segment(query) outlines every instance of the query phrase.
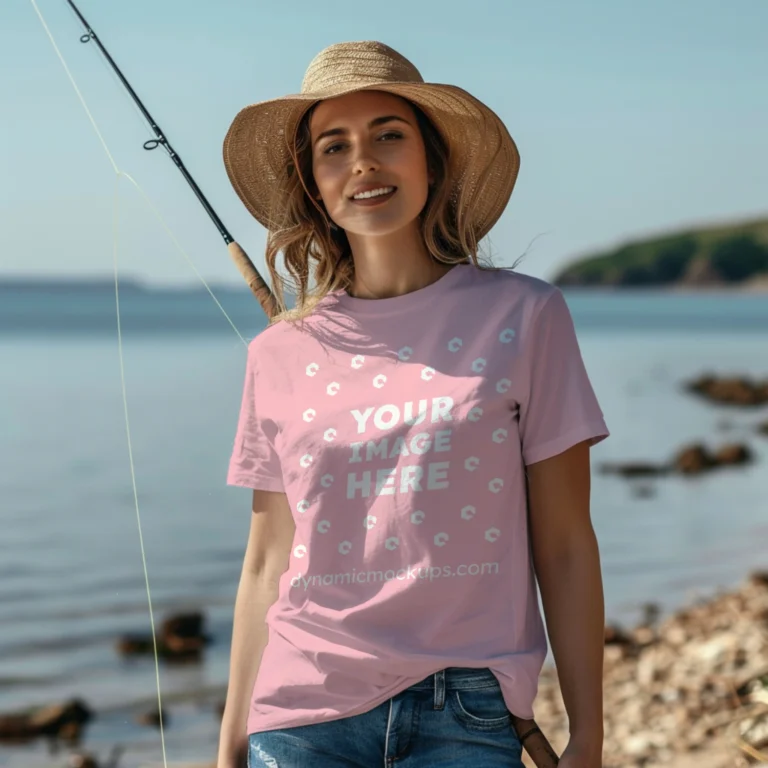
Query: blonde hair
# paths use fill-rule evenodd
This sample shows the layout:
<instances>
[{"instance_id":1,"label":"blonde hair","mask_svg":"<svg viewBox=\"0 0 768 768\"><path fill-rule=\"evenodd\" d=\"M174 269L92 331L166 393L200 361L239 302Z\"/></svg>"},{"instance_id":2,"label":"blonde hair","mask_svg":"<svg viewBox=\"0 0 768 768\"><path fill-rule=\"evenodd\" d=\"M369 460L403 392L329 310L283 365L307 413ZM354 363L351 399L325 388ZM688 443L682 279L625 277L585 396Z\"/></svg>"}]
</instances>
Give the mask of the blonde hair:
<instances>
[{"instance_id":1,"label":"blonde hair","mask_svg":"<svg viewBox=\"0 0 768 768\"><path fill-rule=\"evenodd\" d=\"M274 200L285 201L271 216L277 227L268 233L265 257L278 309L269 322L270 326L282 320L292 322L306 318L320 301L331 291L348 288L353 284L354 264L350 246L344 229L332 225L329 217L315 198L317 191L312 172L311 140L309 122L316 103L303 117L297 128L294 142L290 150L292 159ZM411 101L403 99L413 109L424 141L427 163L434 176L434 183L430 186L426 203L419 218L423 240L433 260L446 265L472 262L479 268L495 271L507 268L493 266L487 258L479 255L475 223L463 194L451 201L451 156L443 138L423 111ZM279 251L284 253L284 264L293 282L278 274L275 264ZM290 285L296 298L296 308L288 309L285 302L285 291ZM314 263L315 286L312 290L308 286L310 263ZM481 177L490 170L484 167L481 171Z\"/></svg>"}]
</instances>

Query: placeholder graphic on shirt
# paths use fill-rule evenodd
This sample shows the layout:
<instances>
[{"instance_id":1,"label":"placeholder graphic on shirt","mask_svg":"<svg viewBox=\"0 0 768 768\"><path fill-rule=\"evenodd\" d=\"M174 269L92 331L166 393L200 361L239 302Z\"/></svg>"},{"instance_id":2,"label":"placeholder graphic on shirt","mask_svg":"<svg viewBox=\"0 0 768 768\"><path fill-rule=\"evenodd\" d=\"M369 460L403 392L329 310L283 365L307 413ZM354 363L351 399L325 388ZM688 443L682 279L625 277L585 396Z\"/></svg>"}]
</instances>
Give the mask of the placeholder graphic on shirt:
<instances>
[{"instance_id":1,"label":"placeholder graphic on shirt","mask_svg":"<svg viewBox=\"0 0 768 768\"><path fill-rule=\"evenodd\" d=\"M438 367L413 360L415 344L398 349L396 364L360 354L352 355L347 365L352 374L341 377L342 369L311 360L303 369L313 384L302 390L314 403L300 414L302 423L315 428L305 442L313 447L296 459L311 481L304 496L295 503L300 518L311 518L311 528L293 549L292 587L306 589L311 586L374 583L396 579L431 581L437 579L499 575L499 563L493 557L493 547L503 534L503 525L487 511L497 506L496 497L504 488L504 477L494 471L505 464L493 460L493 451L503 452L515 417L505 398L512 383L506 374L511 356L497 353L493 343L482 342L484 357L461 355L463 339L456 335L444 342L447 353ZM329 572L316 572L308 567L315 548L333 549L331 561L338 566ZM357 549L365 549L367 568L343 569ZM331 471L323 472L323 454L331 444L343 444L343 452L333 450ZM505 328L494 334L498 346L506 345L515 338L515 329ZM478 556L477 561L463 562L456 557L466 554ZM471 537L483 541L483 548L467 546ZM398 552L407 542L410 560ZM450 562L442 563L448 551L453 551ZM399 399L407 392L412 399ZM301 536L302 521L296 524ZM350 401L361 403L349 408Z\"/></svg>"}]
</instances>

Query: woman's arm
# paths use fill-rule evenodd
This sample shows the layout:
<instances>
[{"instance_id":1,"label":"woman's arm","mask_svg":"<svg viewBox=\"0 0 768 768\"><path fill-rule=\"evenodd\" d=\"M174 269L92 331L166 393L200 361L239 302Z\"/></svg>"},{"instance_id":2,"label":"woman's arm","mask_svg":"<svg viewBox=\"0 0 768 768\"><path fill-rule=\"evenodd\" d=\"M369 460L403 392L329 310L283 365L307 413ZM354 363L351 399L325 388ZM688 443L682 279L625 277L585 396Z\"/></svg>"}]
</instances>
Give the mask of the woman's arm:
<instances>
[{"instance_id":1,"label":"woman's arm","mask_svg":"<svg viewBox=\"0 0 768 768\"><path fill-rule=\"evenodd\" d=\"M548 633L569 722L571 740L561 763L570 766L600 766L603 740L603 707L602 694L604 639L604 602L598 546L590 517L590 468L589 441L584 441L553 457L527 466L530 528L534 565L542 598Z\"/></svg>"},{"instance_id":2,"label":"woman's arm","mask_svg":"<svg viewBox=\"0 0 768 768\"><path fill-rule=\"evenodd\" d=\"M268 629L265 621L266 613L277 598L280 577L288 567L295 526L285 493L254 490L253 495L250 532L235 603L228 686L220 733L217 768L241 768L246 765L247 743L247 721L253 688L268 639Z\"/></svg>"}]
</instances>

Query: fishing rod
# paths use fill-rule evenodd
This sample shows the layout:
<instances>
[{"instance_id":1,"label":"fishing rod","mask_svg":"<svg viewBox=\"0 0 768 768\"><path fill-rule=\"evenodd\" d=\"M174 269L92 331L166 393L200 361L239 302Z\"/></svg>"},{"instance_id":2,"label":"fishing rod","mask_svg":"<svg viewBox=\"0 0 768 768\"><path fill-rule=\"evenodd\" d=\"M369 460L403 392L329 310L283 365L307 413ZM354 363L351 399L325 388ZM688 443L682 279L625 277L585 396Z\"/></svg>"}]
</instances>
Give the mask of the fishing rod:
<instances>
[{"instance_id":1,"label":"fishing rod","mask_svg":"<svg viewBox=\"0 0 768 768\"><path fill-rule=\"evenodd\" d=\"M180 157L171 146L164 133L139 98L92 28L72 0L66 0L86 29L86 33L80 37L80 42L87 43L94 41L128 92L157 137L146 141L142 147L146 150L151 151L162 145L189 184L221 235L235 264L267 316L270 320L277 312L277 299L244 250L234 239L222 222L186 168ZM559 763L559 757L537 724L534 719L525 719L512 715L511 720L519 739L532 759L537 768L554 768Z\"/></svg>"},{"instance_id":2,"label":"fishing rod","mask_svg":"<svg viewBox=\"0 0 768 768\"><path fill-rule=\"evenodd\" d=\"M157 138L148 140L143 144L143 148L148 151L154 150L159 146L163 146L188 183L223 238L232 259L268 318L272 318L277 312L277 302L273 293L262 277L245 251L234 239L212 207L176 152L172 147L165 134L146 108L94 31L72 0L66 0L87 31L80 38L81 43L95 42L152 129Z\"/></svg>"}]
</instances>

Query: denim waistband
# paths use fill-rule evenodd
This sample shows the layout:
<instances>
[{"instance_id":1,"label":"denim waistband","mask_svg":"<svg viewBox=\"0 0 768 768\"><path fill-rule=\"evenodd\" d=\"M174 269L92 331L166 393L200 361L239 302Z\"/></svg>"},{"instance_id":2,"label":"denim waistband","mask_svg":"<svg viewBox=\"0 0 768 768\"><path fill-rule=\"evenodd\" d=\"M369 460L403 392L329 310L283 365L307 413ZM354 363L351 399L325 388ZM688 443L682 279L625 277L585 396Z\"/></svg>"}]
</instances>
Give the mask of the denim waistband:
<instances>
[{"instance_id":1,"label":"denim waistband","mask_svg":"<svg viewBox=\"0 0 768 768\"><path fill-rule=\"evenodd\" d=\"M421 681L410 686L410 690L464 690L476 688L485 688L498 684L498 680L492 671L488 668L447 667L426 677Z\"/></svg>"}]
</instances>

